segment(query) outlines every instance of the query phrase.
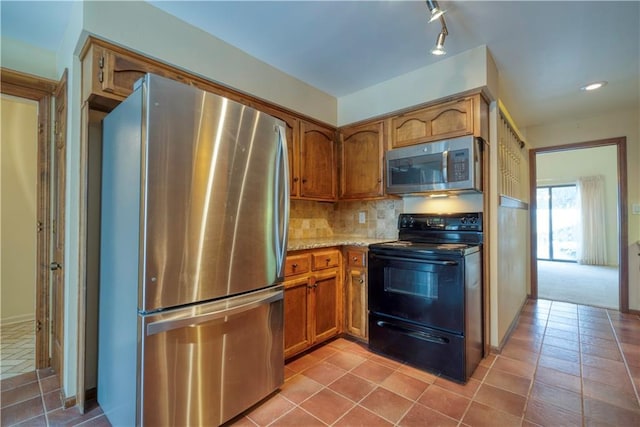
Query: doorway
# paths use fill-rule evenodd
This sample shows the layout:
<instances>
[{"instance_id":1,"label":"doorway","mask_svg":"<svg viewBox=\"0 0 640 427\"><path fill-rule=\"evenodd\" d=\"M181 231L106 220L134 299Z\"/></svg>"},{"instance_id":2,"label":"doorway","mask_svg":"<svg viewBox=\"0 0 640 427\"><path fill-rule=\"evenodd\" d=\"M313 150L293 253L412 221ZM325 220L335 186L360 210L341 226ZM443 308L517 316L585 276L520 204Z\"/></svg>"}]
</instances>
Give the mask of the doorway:
<instances>
[{"instance_id":1,"label":"doorway","mask_svg":"<svg viewBox=\"0 0 640 427\"><path fill-rule=\"evenodd\" d=\"M63 301L51 302L51 275L50 271L52 224L52 195L51 190L56 188L52 180L51 172L53 143L54 139L52 113L53 100L58 98L55 91L60 85L55 81L2 68L0 68L0 78L2 82L0 93L21 99L34 101L37 105L37 117L34 131L37 136L37 143L35 165L36 170L35 195L35 220L31 223L35 232L35 258L32 262L34 267L35 291L33 298L35 306L35 318L32 331L35 336L35 370L51 366L51 358L59 355L51 345L52 315L57 312L62 313ZM67 133L59 129L55 135L65 139ZM59 98L66 98L66 90ZM64 208L64 200L59 201ZM57 357L61 360L62 353Z\"/></svg>"},{"instance_id":2,"label":"doorway","mask_svg":"<svg viewBox=\"0 0 640 427\"><path fill-rule=\"evenodd\" d=\"M543 298L628 311L628 307L626 181L626 137L535 149L530 151L531 195L531 264L532 274L531 293L533 298ZM591 182L599 181L603 185L600 216L596 223L603 226L597 238L591 237L591 231L584 233L581 224L584 212L595 216L595 210L583 206L591 200L585 190ZM594 260L591 251L598 251ZM590 230L594 227L583 227Z\"/></svg>"},{"instance_id":3,"label":"doorway","mask_svg":"<svg viewBox=\"0 0 640 427\"><path fill-rule=\"evenodd\" d=\"M2 132L0 149L1 195L0 233L1 237L0 281L1 299L1 378L4 379L35 370L36 280L36 248L37 232L34 226L36 222L37 178L37 133L38 105L35 101L1 94L1 127Z\"/></svg>"}]
</instances>

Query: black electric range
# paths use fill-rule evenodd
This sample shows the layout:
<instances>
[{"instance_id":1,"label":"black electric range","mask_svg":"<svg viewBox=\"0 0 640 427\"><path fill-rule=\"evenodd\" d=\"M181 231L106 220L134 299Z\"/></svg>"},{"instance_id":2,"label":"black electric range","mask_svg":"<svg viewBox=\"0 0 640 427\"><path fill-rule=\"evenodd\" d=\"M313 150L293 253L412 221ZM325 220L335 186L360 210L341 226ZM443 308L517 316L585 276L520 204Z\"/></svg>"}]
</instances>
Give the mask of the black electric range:
<instances>
[{"instance_id":1,"label":"black electric range","mask_svg":"<svg viewBox=\"0 0 640 427\"><path fill-rule=\"evenodd\" d=\"M482 274L482 213L459 213L453 214L401 214L398 221L399 241L369 245L369 345L372 350L461 382L466 382L477 366L483 355Z\"/></svg>"}]
</instances>

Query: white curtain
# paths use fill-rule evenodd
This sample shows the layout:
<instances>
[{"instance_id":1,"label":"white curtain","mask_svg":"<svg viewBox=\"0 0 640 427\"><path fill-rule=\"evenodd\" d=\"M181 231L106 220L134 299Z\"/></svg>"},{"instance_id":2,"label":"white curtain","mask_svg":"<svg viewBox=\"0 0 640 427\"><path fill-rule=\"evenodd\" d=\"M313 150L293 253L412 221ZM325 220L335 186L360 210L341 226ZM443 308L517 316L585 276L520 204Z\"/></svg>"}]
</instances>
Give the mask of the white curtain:
<instances>
[{"instance_id":1,"label":"white curtain","mask_svg":"<svg viewBox=\"0 0 640 427\"><path fill-rule=\"evenodd\" d=\"M577 259L579 264L602 265L607 265L606 255L605 208L604 179L602 175L597 176L583 177L579 178L577 183L579 199L580 213L580 218Z\"/></svg>"}]
</instances>

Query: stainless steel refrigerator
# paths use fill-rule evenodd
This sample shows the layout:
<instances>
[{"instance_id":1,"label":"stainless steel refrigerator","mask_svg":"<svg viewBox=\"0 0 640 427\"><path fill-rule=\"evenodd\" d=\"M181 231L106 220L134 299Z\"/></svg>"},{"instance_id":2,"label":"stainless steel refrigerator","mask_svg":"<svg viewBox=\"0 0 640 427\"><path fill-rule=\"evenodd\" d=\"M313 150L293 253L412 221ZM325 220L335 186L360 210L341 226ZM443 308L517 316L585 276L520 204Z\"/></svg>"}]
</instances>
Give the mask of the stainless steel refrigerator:
<instances>
[{"instance_id":1,"label":"stainless steel refrigerator","mask_svg":"<svg viewBox=\"0 0 640 427\"><path fill-rule=\"evenodd\" d=\"M103 120L99 329L97 400L113 425L198 426L222 424L270 394L283 383L283 266L286 250L288 219L288 186L285 130L282 121L231 100L155 75L147 75L137 83L135 91Z\"/></svg>"}]
</instances>

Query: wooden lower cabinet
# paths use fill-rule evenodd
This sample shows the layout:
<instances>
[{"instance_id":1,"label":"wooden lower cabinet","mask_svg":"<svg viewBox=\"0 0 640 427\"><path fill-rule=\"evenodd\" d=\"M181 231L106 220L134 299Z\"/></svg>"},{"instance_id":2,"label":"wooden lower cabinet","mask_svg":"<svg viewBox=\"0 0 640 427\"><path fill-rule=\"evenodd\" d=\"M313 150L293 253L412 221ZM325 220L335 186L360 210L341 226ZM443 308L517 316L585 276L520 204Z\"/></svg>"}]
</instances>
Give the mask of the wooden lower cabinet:
<instances>
[{"instance_id":1,"label":"wooden lower cabinet","mask_svg":"<svg viewBox=\"0 0 640 427\"><path fill-rule=\"evenodd\" d=\"M341 332L342 316L342 273L341 253L339 249L299 251L289 253L287 257L287 274L284 284L285 289L284 304L284 323L285 359L295 355L316 344L336 336ZM299 268L302 266L311 266L311 269Z\"/></svg>"},{"instance_id":2,"label":"wooden lower cabinet","mask_svg":"<svg viewBox=\"0 0 640 427\"><path fill-rule=\"evenodd\" d=\"M310 295L309 282L307 277L302 277L304 278L285 281L284 304L284 334L285 358L298 353L311 345L311 336L308 319L309 315Z\"/></svg>"},{"instance_id":3,"label":"wooden lower cabinet","mask_svg":"<svg viewBox=\"0 0 640 427\"><path fill-rule=\"evenodd\" d=\"M368 301L367 296L368 292L367 273L367 248L355 247L345 247L344 253L346 269L345 276L345 332L359 339L368 340Z\"/></svg>"}]
</instances>

